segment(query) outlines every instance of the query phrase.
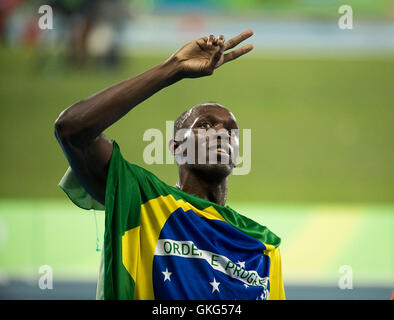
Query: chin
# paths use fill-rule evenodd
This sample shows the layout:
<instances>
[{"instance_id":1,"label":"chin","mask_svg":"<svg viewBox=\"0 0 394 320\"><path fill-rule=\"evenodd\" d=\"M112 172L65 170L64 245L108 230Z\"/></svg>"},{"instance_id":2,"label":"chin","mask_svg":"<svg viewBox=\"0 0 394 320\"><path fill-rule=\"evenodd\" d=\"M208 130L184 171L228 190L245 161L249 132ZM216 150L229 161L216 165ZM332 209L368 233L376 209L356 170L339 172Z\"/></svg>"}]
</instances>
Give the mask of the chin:
<instances>
[{"instance_id":1,"label":"chin","mask_svg":"<svg viewBox=\"0 0 394 320\"><path fill-rule=\"evenodd\" d=\"M225 178L231 174L233 167L232 165L228 164L223 164L219 163L217 164L186 164L186 165L190 170L197 171L199 174L204 176L210 180L224 179Z\"/></svg>"}]
</instances>

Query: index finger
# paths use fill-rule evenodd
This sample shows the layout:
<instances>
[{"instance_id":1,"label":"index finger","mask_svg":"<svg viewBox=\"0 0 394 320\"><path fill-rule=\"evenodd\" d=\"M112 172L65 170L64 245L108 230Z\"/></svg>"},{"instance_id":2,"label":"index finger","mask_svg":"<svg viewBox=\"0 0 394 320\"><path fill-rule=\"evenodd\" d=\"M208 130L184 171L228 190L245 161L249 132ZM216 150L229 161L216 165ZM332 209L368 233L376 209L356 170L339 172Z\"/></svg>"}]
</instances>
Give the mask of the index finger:
<instances>
[{"instance_id":1,"label":"index finger","mask_svg":"<svg viewBox=\"0 0 394 320\"><path fill-rule=\"evenodd\" d=\"M232 48L236 46L240 43L248 38L253 35L253 31L252 29L248 29L237 36L229 40L224 43L224 50L227 50Z\"/></svg>"}]
</instances>

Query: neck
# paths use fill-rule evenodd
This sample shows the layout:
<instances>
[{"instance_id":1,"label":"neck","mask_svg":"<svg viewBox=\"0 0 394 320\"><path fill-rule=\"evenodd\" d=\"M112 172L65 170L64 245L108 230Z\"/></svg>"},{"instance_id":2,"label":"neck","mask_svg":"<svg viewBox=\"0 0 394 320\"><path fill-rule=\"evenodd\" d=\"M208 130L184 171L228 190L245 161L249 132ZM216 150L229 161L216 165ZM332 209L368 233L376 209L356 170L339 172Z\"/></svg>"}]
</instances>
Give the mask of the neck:
<instances>
[{"instance_id":1,"label":"neck","mask_svg":"<svg viewBox=\"0 0 394 320\"><path fill-rule=\"evenodd\" d=\"M188 193L193 194L203 199L216 203L220 205L225 205L226 200L227 196L228 182L228 176L212 179L212 176L207 174L203 174L197 171L188 169L183 165L179 165L179 180L176 187L183 191Z\"/></svg>"}]
</instances>

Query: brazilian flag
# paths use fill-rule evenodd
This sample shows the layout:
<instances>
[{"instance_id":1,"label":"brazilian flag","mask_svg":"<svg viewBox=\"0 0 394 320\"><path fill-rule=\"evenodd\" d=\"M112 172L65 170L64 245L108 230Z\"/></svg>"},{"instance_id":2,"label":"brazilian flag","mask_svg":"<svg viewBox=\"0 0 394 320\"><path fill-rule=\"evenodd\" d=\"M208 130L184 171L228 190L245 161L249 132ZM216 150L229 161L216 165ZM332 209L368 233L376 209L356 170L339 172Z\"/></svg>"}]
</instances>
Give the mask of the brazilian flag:
<instances>
[{"instance_id":1,"label":"brazilian flag","mask_svg":"<svg viewBox=\"0 0 394 320\"><path fill-rule=\"evenodd\" d=\"M228 206L222 206L182 191L165 183L150 172L125 160L122 156L118 144L113 141L113 152L109 167L106 189L106 203L105 208L89 196L69 168L59 185L75 204L84 209L105 209L105 226L103 260L98 287L98 297L106 299L194 299L200 300L237 299L285 299L282 277L280 249L278 249L281 239L265 227L238 213Z\"/></svg>"}]
</instances>

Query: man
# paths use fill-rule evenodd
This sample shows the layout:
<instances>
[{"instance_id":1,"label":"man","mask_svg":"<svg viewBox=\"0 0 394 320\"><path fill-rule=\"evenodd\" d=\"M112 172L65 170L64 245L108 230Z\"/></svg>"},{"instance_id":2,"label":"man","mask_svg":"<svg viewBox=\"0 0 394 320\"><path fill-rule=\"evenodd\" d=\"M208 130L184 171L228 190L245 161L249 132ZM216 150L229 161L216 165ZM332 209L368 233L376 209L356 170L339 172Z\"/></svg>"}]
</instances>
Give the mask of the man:
<instances>
[{"instance_id":1,"label":"man","mask_svg":"<svg viewBox=\"0 0 394 320\"><path fill-rule=\"evenodd\" d=\"M253 34L252 30L248 30L225 42L223 35L216 37L211 35L186 44L164 62L145 72L111 87L73 105L61 113L55 124L55 133L71 167L59 185L77 205L85 209L105 207L104 259L98 287L98 297L109 299L229 299L284 299L279 248L280 239L266 228L239 214L225 204L229 175L235 165L235 151L238 139L229 133L238 128L234 116L225 108L215 103L201 104L182 114L175 123L174 136L170 147L177 159L185 153L183 147L187 136L192 137L197 150L202 145L207 155L204 160L211 160L212 152L216 161L192 161L178 162L179 180L175 187L167 185L150 172L123 159L117 144L104 136L102 132L126 114L137 105L158 91L184 78L194 78L211 75L216 68L251 51L253 46L249 45L227 52ZM218 132L217 146L213 149L207 141Z\"/></svg>"}]
</instances>

